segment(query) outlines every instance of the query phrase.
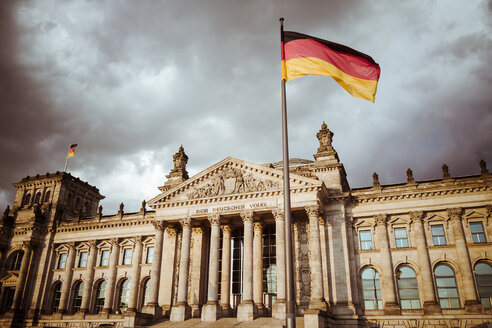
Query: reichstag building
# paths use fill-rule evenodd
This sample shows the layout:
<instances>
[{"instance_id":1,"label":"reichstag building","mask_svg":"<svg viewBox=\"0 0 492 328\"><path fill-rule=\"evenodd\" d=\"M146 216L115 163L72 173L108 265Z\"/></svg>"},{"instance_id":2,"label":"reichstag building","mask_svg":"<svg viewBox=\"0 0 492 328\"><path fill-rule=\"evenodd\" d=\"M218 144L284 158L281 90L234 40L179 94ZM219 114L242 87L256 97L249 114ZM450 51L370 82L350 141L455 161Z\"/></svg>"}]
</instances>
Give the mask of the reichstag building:
<instances>
[{"instance_id":1,"label":"reichstag building","mask_svg":"<svg viewBox=\"0 0 492 328\"><path fill-rule=\"evenodd\" d=\"M12 185L17 189L13 206L5 210L0 227L0 327L118 327L157 326L190 320L213 323L222 318L234 318L235 322L266 320L274 326L285 322L286 289L285 232L283 210L282 163L256 164L229 157L190 178L186 170L188 159L182 146L173 157L174 166L157 196L143 203L139 212L126 213L122 203L117 214L105 215L99 202L104 198L97 188L65 172L28 176ZM409 168L406 182L381 185L375 172L372 186L352 189L348 184L344 167L332 145L333 134L324 123L318 133L319 146L312 160L292 159L290 165L292 212L293 259L295 275L296 317L306 327L492 327L492 176L483 160L477 164L477 175L452 177L444 164L441 177L426 181L415 180Z\"/></svg>"}]
</instances>

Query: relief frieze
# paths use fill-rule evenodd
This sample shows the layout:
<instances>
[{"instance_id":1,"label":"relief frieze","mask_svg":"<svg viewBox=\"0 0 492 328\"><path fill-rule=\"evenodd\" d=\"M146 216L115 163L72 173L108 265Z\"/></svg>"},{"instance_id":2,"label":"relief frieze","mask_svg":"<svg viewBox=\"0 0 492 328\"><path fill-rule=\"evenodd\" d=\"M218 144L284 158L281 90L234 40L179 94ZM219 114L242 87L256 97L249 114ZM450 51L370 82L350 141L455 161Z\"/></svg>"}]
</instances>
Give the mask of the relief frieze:
<instances>
[{"instance_id":1,"label":"relief frieze","mask_svg":"<svg viewBox=\"0 0 492 328\"><path fill-rule=\"evenodd\" d=\"M203 186L195 188L187 195L189 199L192 199L242 193L263 191L271 189L276 189L280 188L280 183L267 179L256 179L251 173L247 173L237 168L230 167L213 176L210 182Z\"/></svg>"}]
</instances>

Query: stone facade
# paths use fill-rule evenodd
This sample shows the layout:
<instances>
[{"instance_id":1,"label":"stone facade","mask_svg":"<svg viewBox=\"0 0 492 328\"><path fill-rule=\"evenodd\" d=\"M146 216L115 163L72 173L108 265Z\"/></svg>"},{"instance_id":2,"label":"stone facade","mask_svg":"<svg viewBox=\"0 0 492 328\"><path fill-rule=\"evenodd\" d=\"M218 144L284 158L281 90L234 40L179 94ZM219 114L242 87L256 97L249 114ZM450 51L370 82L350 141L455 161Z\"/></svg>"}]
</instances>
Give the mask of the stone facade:
<instances>
[{"instance_id":1,"label":"stone facade","mask_svg":"<svg viewBox=\"0 0 492 328\"><path fill-rule=\"evenodd\" d=\"M158 195L142 205L140 212L125 213L123 203L115 215L103 215L98 189L64 172L27 177L14 184L17 191L13 206L4 212L0 233L0 327L93 327L103 325L125 327L150 325L163 320L179 322L193 318L212 323L222 317L236 317L239 322L270 316L285 321L285 235L281 163L255 164L229 157L190 178L186 170L188 158L181 146L173 159L174 165ZM324 123L317 135L320 144L313 161L293 159L290 166L293 248L293 262L295 266L296 315L304 318L304 327L490 327L492 323L492 223L492 176L482 160L480 175L453 178L444 164L442 178L430 181L417 181L409 168L405 184L381 185L375 172L372 187L350 189L342 163L332 145L333 134Z\"/></svg>"}]
</instances>

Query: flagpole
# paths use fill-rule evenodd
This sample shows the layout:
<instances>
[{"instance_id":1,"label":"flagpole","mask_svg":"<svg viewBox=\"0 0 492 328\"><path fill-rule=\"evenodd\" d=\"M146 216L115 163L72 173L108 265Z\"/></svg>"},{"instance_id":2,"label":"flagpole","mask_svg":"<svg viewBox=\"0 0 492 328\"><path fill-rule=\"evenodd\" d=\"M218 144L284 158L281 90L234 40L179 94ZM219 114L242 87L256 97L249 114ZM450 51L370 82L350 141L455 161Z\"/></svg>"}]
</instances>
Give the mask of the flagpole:
<instances>
[{"instance_id":1,"label":"flagpole","mask_svg":"<svg viewBox=\"0 0 492 328\"><path fill-rule=\"evenodd\" d=\"M69 157L70 147L71 149L71 145L70 143L67 153L66 160L64 170L64 172L66 172L68 164Z\"/></svg>"},{"instance_id":2,"label":"flagpole","mask_svg":"<svg viewBox=\"0 0 492 328\"><path fill-rule=\"evenodd\" d=\"M283 166L284 188L284 205L285 227L285 241L286 285L286 318L287 328L295 328L295 302L294 279L293 256L292 248L291 211L290 185L289 166L288 138L287 123L286 94L286 81L283 77L281 82L282 88L282 133L283 155ZM282 56L284 53L283 49L284 43L283 22L285 18L280 18L280 28L281 36Z\"/></svg>"}]
</instances>

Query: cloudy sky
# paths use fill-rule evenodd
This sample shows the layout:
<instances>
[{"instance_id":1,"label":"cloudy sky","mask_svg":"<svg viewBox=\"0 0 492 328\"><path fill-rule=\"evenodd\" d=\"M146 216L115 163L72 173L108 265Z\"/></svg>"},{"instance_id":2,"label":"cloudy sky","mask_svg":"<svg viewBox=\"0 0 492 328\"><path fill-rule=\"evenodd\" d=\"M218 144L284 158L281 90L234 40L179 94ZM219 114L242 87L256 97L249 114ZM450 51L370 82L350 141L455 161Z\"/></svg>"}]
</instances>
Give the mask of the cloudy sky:
<instances>
[{"instance_id":1,"label":"cloudy sky","mask_svg":"<svg viewBox=\"0 0 492 328\"><path fill-rule=\"evenodd\" d=\"M382 67L375 104L352 97L329 77L308 76L287 83L287 95L291 157L311 159L318 145L315 135L324 120L335 135L333 144L345 166L351 187L370 186L373 172L378 171L382 185L406 181L406 168L412 167L416 180L440 178L442 164L447 162L452 176L480 174L479 161L483 158L492 172L492 1L391 1L79 1L0 1L0 210L12 204L15 190L11 185L27 175L63 170L68 144L77 142L76 155L69 162L69 172L100 189L105 214L115 213L120 202L125 202L125 211L137 211L142 200L154 197L172 166L172 156L182 143L189 158L188 171L192 175L229 156L257 163L275 162L281 159L281 111L279 17L285 17L285 28L347 45L372 56Z\"/></svg>"}]
</instances>

